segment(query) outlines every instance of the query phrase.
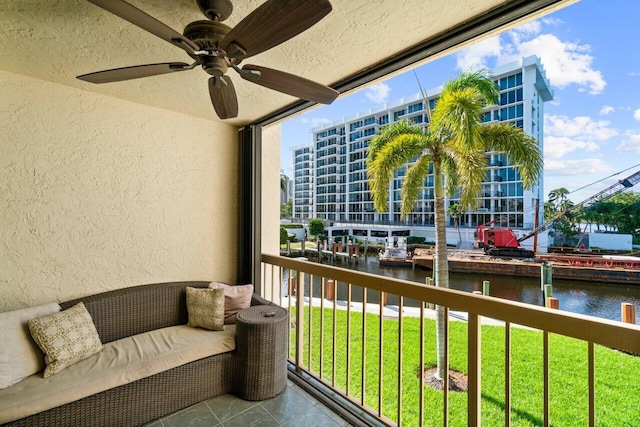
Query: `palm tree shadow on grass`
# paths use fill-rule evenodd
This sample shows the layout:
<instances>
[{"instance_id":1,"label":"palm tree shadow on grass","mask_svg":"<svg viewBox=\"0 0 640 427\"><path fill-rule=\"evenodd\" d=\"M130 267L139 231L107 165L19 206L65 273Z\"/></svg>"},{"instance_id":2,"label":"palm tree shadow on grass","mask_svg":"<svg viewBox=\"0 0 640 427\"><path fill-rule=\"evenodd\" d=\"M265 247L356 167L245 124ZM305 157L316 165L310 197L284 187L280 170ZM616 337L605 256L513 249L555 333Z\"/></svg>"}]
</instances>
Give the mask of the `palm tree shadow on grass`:
<instances>
[{"instance_id":1,"label":"palm tree shadow on grass","mask_svg":"<svg viewBox=\"0 0 640 427\"><path fill-rule=\"evenodd\" d=\"M513 420L513 415L527 421L533 425L543 425L543 420L539 417L537 417L530 413L519 409L511 408L512 422ZM500 408L503 414L506 408L504 402L486 394L482 393L482 399Z\"/></svg>"}]
</instances>

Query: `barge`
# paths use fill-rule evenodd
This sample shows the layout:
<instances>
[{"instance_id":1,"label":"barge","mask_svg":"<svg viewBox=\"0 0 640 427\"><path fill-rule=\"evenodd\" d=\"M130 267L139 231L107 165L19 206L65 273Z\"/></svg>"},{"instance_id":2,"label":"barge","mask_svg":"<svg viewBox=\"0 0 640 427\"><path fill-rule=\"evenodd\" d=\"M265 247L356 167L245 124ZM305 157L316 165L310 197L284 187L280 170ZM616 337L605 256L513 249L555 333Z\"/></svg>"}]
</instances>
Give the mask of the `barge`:
<instances>
[{"instance_id":1,"label":"barge","mask_svg":"<svg viewBox=\"0 0 640 427\"><path fill-rule=\"evenodd\" d=\"M485 273L495 275L530 277L541 277L541 266L545 264L553 266L553 279L599 282L634 285L640 285L640 258L632 259L636 257L609 258L590 256L572 256L568 255L560 256L550 254L539 255L532 259L513 259L509 260L489 257L479 252L471 252L465 253L457 252L449 255L449 271L457 273ZM433 269L433 254L428 251L417 250L412 260L413 264L425 269Z\"/></svg>"}]
</instances>

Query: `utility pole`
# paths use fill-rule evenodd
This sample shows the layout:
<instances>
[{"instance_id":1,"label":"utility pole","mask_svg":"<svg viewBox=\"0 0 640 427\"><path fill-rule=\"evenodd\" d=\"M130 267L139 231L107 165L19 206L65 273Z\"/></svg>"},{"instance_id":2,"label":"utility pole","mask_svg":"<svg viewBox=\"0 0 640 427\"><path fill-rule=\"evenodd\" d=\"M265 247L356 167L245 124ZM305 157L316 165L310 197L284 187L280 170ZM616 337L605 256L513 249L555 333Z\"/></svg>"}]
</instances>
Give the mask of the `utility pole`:
<instances>
[{"instance_id":1,"label":"utility pole","mask_svg":"<svg viewBox=\"0 0 640 427\"><path fill-rule=\"evenodd\" d=\"M538 197L535 200L535 208L534 221L533 228L534 230L538 228L539 218L539 205L540 201ZM535 254L537 251L537 232L533 237L533 245L532 249Z\"/></svg>"}]
</instances>

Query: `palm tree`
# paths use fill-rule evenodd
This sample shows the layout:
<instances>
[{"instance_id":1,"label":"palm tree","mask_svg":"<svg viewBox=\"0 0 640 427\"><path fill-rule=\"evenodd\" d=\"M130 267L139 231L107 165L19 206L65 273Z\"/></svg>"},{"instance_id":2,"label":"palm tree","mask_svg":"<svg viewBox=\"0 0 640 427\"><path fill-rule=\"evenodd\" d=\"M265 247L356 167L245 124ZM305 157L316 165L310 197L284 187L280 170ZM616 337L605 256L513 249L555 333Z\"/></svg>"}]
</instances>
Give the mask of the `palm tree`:
<instances>
[{"instance_id":1,"label":"palm tree","mask_svg":"<svg viewBox=\"0 0 640 427\"><path fill-rule=\"evenodd\" d=\"M486 151L496 151L505 152L512 163L518 168L525 188L530 188L540 176L543 160L537 141L509 123L490 123L482 125L483 100L487 105L496 104L499 93L498 88L485 71L467 71L445 84L431 115L425 96L428 123L425 127L405 122L394 122L371 139L367 160L368 176L376 210L380 212L386 212L390 181L397 170L409 163L402 185L401 194L401 214L404 219L412 210L420 194L431 165L434 176L436 247L435 274L436 286L449 287L446 239L444 193L451 195L458 189L461 206L474 206L486 173ZM436 378L441 380L446 375L444 334L445 320L443 307L438 306L436 320L437 328L438 366Z\"/></svg>"},{"instance_id":2,"label":"palm tree","mask_svg":"<svg viewBox=\"0 0 640 427\"><path fill-rule=\"evenodd\" d=\"M458 248L462 244L461 233L459 227L459 219L463 214L462 206L456 203L449 206L447 210L447 214L454 219L454 227L458 232L459 241L458 244Z\"/></svg>"},{"instance_id":3,"label":"palm tree","mask_svg":"<svg viewBox=\"0 0 640 427\"><path fill-rule=\"evenodd\" d=\"M289 177L285 174L284 170L281 169L280 182L280 187L281 191L286 192L287 190L287 186L289 181Z\"/></svg>"}]
</instances>

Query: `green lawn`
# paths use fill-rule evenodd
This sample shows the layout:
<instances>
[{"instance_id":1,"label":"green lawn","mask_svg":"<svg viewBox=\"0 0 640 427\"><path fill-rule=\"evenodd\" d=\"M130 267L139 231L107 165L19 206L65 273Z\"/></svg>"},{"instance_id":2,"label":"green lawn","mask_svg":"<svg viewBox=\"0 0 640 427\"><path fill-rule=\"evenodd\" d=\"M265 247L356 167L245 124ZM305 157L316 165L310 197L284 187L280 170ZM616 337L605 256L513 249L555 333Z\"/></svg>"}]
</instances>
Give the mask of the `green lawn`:
<instances>
[{"instance_id":1,"label":"green lawn","mask_svg":"<svg viewBox=\"0 0 640 427\"><path fill-rule=\"evenodd\" d=\"M588 426L587 344L573 339L550 335L550 412L551 426ZM640 426L640 358L596 346L596 421L598 426ZM512 402L511 417L513 426L542 426L543 401L542 366L542 332L512 328ZM486 426L504 425L504 327L483 326L482 345L482 423ZM418 425L419 409L419 319L406 317L403 319L402 362L402 425L413 426ZM398 320L388 319L383 321L383 415L397 422L398 358ZM332 381L332 355L334 342L336 347L336 385L344 390L346 386L347 314L346 310L337 310L337 334L333 337L333 311L325 308L324 313L323 378ZM366 314L366 364L365 403L372 408L378 409L379 322L377 314ZM362 395L361 379L362 355L362 313L351 312L351 337L349 341L350 369L349 393L359 400ZM467 373L467 325L463 322L450 322L450 358L451 368ZM442 426L443 394L424 385L425 407L424 426ZM466 393L451 392L449 396L449 418L451 426L466 426ZM320 309L315 307L312 311L313 323L311 369L318 374L320 367ZM434 321L425 319L425 364L435 364L436 358ZM304 337L304 365L308 364L309 309L305 308ZM295 329L291 328L291 349L295 348ZM291 316L295 320L295 307Z\"/></svg>"}]
</instances>

